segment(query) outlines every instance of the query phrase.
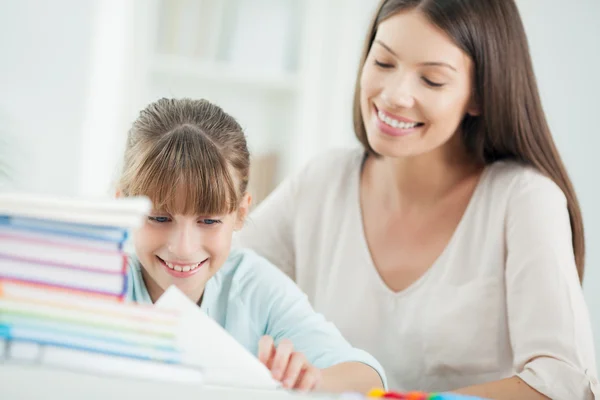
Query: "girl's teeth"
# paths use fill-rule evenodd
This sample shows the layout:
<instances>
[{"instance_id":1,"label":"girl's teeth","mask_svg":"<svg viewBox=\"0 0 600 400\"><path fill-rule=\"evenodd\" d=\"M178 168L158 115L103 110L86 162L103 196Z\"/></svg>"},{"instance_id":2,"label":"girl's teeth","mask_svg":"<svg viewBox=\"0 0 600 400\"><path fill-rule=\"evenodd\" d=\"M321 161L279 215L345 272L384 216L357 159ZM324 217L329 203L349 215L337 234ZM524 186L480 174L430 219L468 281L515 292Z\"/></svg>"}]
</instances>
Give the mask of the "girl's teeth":
<instances>
[{"instance_id":1,"label":"girl's teeth","mask_svg":"<svg viewBox=\"0 0 600 400\"><path fill-rule=\"evenodd\" d=\"M199 264L189 265L184 266L174 265L172 263L165 261L165 263L167 267L173 270L180 272L188 272L195 269L199 266Z\"/></svg>"}]
</instances>

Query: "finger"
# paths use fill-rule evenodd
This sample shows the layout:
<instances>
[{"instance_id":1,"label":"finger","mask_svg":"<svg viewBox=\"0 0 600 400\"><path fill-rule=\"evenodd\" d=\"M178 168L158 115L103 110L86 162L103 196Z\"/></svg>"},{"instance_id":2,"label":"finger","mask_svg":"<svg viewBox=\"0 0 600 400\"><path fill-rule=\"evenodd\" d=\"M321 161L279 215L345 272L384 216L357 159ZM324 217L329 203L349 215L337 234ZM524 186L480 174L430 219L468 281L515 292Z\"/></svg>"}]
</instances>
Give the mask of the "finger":
<instances>
[{"instance_id":1,"label":"finger","mask_svg":"<svg viewBox=\"0 0 600 400\"><path fill-rule=\"evenodd\" d=\"M263 336L260 340L258 346L258 359L270 369L270 367L268 364L269 360L274 356L275 350L273 338L269 336Z\"/></svg>"},{"instance_id":2,"label":"finger","mask_svg":"<svg viewBox=\"0 0 600 400\"><path fill-rule=\"evenodd\" d=\"M280 381L286 369L289 362L290 357L293 351L293 345L290 340L284 339L277 346L275 356L271 370L274 378L275 379Z\"/></svg>"},{"instance_id":3,"label":"finger","mask_svg":"<svg viewBox=\"0 0 600 400\"><path fill-rule=\"evenodd\" d=\"M296 383L295 389L302 391L311 391L317 388L321 381L321 370L313 366L309 366L302 371Z\"/></svg>"},{"instance_id":4,"label":"finger","mask_svg":"<svg viewBox=\"0 0 600 400\"><path fill-rule=\"evenodd\" d=\"M297 381L300 373L304 368L308 366L307 361L305 357L302 353L294 352L290 355L290 360L286 369L282 380L284 388L293 388Z\"/></svg>"}]
</instances>

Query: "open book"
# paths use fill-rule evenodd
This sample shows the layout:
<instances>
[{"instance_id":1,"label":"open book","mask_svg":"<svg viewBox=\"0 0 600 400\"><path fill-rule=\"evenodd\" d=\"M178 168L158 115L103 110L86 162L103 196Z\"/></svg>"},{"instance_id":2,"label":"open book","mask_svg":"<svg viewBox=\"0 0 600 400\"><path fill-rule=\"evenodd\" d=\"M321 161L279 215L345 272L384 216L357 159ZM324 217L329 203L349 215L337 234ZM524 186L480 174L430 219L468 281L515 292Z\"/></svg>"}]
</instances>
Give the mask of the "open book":
<instances>
[{"instance_id":1,"label":"open book","mask_svg":"<svg viewBox=\"0 0 600 400\"><path fill-rule=\"evenodd\" d=\"M273 379L269 370L253 355L224 330L220 325L205 314L196 304L191 301L175 286L171 286L159 299L156 303L157 307L167 309L175 309L182 313L178 335L179 347L183 350L182 359L183 364L196 366L201 368L204 374L204 382L209 385L250 388L257 389L274 389L279 387L279 383Z\"/></svg>"}]
</instances>

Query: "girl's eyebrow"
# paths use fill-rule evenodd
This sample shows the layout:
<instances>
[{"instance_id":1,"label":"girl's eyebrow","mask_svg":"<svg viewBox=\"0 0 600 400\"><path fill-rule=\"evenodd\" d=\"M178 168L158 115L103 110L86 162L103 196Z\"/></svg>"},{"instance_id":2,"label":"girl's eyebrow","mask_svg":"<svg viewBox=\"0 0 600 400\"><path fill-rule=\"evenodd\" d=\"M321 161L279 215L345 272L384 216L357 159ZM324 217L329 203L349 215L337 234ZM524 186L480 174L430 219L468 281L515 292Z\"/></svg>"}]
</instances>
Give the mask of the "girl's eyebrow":
<instances>
[{"instance_id":1,"label":"girl's eyebrow","mask_svg":"<svg viewBox=\"0 0 600 400\"><path fill-rule=\"evenodd\" d=\"M164 210L152 209L150 212L150 213L155 214L168 214L168 212Z\"/></svg>"},{"instance_id":2,"label":"girl's eyebrow","mask_svg":"<svg viewBox=\"0 0 600 400\"><path fill-rule=\"evenodd\" d=\"M428 62L424 62L419 64L419 65L424 66L434 66L445 67L457 72L457 69L455 68L451 65L447 63L439 61L430 61ZM397 58L399 58L399 56L387 45L380 40L376 38L375 42L381 46L390 53Z\"/></svg>"}]
</instances>

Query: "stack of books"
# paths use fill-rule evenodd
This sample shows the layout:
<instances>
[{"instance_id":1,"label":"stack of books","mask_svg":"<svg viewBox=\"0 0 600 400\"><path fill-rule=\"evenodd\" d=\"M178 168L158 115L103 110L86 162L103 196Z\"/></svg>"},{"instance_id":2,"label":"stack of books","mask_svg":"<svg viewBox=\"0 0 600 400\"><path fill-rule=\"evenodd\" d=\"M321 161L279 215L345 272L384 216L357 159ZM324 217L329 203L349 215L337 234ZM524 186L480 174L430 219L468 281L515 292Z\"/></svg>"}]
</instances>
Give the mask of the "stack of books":
<instances>
[{"instance_id":1,"label":"stack of books","mask_svg":"<svg viewBox=\"0 0 600 400\"><path fill-rule=\"evenodd\" d=\"M131 230L141 224L150 207L149 201L144 198L87 201L22 195L0 194L0 362L25 362L114 375L164 379L198 383L202 381L202 371L182 365L182 353L176 342L181 316L175 311L162 310L155 307L125 303L128 258L122 248Z\"/></svg>"}]
</instances>

